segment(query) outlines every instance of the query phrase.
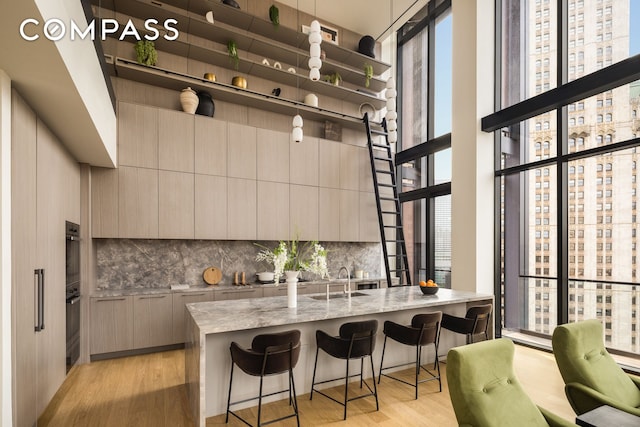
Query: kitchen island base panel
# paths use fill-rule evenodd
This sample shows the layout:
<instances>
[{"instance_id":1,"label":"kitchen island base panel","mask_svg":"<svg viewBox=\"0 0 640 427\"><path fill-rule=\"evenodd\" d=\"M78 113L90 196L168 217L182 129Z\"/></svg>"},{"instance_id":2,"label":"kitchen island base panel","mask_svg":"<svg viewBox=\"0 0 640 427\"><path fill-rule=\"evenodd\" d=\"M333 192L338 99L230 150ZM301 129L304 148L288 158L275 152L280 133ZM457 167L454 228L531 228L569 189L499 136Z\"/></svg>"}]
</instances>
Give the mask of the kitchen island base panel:
<instances>
[{"instance_id":1,"label":"kitchen island base panel","mask_svg":"<svg viewBox=\"0 0 640 427\"><path fill-rule=\"evenodd\" d=\"M231 364L229 346L233 340L242 346L248 346L255 335L297 329L301 330L301 351L299 360L294 372L295 384L298 395L310 393L316 347L315 332L319 329L336 336L340 325L347 322L376 319L379 323L373 360L376 377L379 369L384 336L382 332L384 321L388 320L407 325L414 314L439 311L458 316L464 316L469 306L492 301L492 296L485 295L474 298L475 294L461 293L465 296L443 298L439 303L433 300L428 305L390 311L376 310L368 314L350 315L346 313L329 313L325 319L314 319L297 323L278 324L244 329L215 332L200 319L202 330L193 316L189 316L188 326L191 343L186 344L185 371L190 401L196 425L205 427L207 418L225 413ZM241 373L234 377L232 400L242 400L255 396L260 382L257 378ZM320 351L317 376L318 381L341 377L344 373L344 361L335 359ZM415 361L415 350L404 346L389 347L385 359L391 366ZM465 344L464 337L442 330L438 354L445 356L449 348ZM287 375L265 378L264 394L283 390L287 385ZM424 347L422 359L425 365L433 363L435 352L433 347ZM288 398L288 393L279 393L262 401L269 402ZM299 304L288 317L306 318ZM358 360L350 362L350 372L359 372ZM371 378L370 367L365 363L364 378ZM345 383L338 381L324 384L324 389ZM257 403L250 401L237 408L253 407ZM286 297L281 297L286 308ZM377 293L385 290L365 291ZM379 386L384 388L384 380ZM193 306L211 303L198 303ZM210 331L203 334L202 329Z\"/></svg>"}]
</instances>

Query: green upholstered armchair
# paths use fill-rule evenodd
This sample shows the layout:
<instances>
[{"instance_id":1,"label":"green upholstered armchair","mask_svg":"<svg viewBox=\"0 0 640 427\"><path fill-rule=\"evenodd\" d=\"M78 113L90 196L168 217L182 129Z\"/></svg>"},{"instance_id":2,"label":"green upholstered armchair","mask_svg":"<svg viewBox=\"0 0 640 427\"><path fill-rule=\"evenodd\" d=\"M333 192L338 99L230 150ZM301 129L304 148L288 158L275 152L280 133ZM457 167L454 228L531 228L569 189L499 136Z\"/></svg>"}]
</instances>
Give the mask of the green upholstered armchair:
<instances>
[{"instance_id":1,"label":"green upholstered armchair","mask_svg":"<svg viewBox=\"0 0 640 427\"><path fill-rule=\"evenodd\" d=\"M451 399L459 426L488 427L498 427L571 426L575 425L535 405L524 391L515 375L513 367L514 344L510 340L502 338L454 348L448 352L447 363L447 380Z\"/></svg>"},{"instance_id":2,"label":"green upholstered armchair","mask_svg":"<svg viewBox=\"0 0 640 427\"><path fill-rule=\"evenodd\" d=\"M640 417L640 377L628 375L621 369L606 350L603 340L603 328L600 321L594 319L559 326L554 330L552 341L554 356L565 384L565 390L569 403L578 415L582 414L603 405L608 405Z\"/></svg>"}]
</instances>

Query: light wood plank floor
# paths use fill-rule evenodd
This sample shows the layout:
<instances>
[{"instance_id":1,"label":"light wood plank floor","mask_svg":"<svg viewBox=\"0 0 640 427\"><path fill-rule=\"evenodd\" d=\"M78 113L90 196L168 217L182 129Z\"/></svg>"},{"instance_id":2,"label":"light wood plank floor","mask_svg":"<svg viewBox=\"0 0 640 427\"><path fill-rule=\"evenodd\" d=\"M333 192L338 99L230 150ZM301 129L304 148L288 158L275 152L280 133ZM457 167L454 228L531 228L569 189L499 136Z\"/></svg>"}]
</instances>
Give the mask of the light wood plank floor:
<instances>
[{"instance_id":1,"label":"light wood plank floor","mask_svg":"<svg viewBox=\"0 0 640 427\"><path fill-rule=\"evenodd\" d=\"M44 426L76 427L169 426L173 427L192 426L184 381L184 350L177 350L96 362L73 368L64 383L39 421ZM342 426L369 427L373 424L385 426L433 426L444 427L457 425L449 397L446 381L446 364L442 364L443 392L438 392L437 381L420 385L420 398L413 400L413 388L384 377L379 388L380 411L376 412L373 398L361 399L350 403L347 421L342 421L342 407L320 395L314 395L313 401L309 401L309 394L300 394L298 398L301 426ZM575 416L564 396L563 383L551 354L516 345L515 365L518 377L534 402L569 420L573 420ZM285 401L263 406L263 414L268 419L282 415L290 409ZM224 426L224 415L207 419L207 427ZM255 408L239 412L251 420L255 419ZM276 425L295 426L295 418ZM236 419L230 419L229 426L244 425ZM339 397L342 388L332 389Z\"/></svg>"}]
</instances>

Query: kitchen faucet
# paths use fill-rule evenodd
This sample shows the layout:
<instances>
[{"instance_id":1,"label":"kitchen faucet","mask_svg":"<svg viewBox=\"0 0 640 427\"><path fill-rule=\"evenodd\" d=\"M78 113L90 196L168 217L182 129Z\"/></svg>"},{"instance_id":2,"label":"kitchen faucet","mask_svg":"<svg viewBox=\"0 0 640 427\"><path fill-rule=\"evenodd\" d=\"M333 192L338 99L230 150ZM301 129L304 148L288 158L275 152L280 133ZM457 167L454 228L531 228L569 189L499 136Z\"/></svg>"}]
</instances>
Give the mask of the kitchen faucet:
<instances>
[{"instance_id":1,"label":"kitchen faucet","mask_svg":"<svg viewBox=\"0 0 640 427\"><path fill-rule=\"evenodd\" d=\"M338 274L337 278L340 279L340 273L344 270L347 274L347 279L346 288L343 284L343 292L348 295L350 296L351 292L350 285L350 274L348 269L344 266L342 266L339 271Z\"/></svg>"}]
</instances>

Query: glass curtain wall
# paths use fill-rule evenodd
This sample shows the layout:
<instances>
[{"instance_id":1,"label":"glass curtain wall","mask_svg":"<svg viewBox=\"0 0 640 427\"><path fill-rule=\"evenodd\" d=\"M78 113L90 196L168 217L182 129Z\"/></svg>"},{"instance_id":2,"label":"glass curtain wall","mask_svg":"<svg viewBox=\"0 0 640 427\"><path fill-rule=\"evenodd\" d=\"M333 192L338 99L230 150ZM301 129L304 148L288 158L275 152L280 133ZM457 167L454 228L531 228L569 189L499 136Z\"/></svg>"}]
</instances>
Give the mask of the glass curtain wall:
<instances>
[{"instance_id":1,"label":"glass curtain wall","mask_svg":"<svg viewBox=\"0 0 640 427\"><path fill-rule=\"evenodd\" d=\"M438 1L432 0L398 32L399 96L400 137L397 150L396 163L401 190L402 216L412 284L431 278L444 287L450 287L451 271L451 150L450 146L451 118L451 40L452 34L450 0Z\"/></svg>"},{"instance_id":2,"label":"glass curtain wall","mask_svg":"<svg viewBox=\"0 0 640 427\"><path fill-rule=\"evenodd\" d=\"M595 318L603 322L606 344L611 350L636 356L640 354L638 308L637 254L636 167L640 154L640 123L637 116L640 99L640 29L631 25L640 21L640 2L632 0L500 0L498 4L500 70L497 100L498 112L482 119L483 131L496 131L496 185L500 190L497 202L500 211L498 241L500 280L495 286L501 308L496 312L503 335L514 331L549 337L557 324Z\"/></svg>"}]
</instances>

